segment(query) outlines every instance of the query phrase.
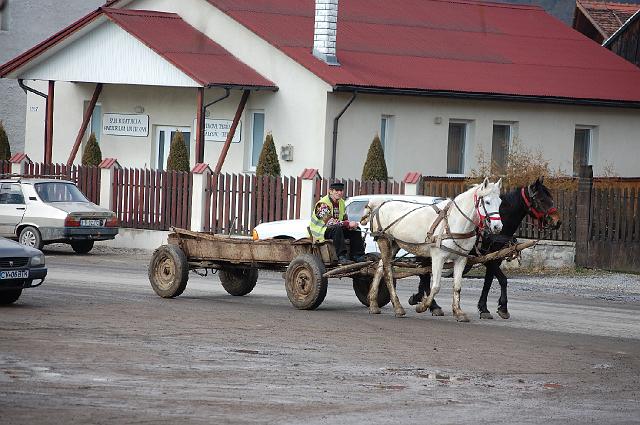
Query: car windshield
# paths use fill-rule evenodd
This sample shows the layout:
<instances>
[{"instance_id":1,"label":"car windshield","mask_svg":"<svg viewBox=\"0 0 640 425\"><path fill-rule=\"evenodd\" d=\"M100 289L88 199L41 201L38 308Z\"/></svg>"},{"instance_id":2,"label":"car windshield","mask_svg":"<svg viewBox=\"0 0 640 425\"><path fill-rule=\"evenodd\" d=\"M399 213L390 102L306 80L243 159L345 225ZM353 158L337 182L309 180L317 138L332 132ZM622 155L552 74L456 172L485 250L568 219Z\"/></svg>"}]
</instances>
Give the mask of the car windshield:
<instances>
[{"instance_id":1,"label":"car windshield","mask_svg":"<svg viewBox=\"0 0 640 425\"><path fill-rule=\"evenodd\" d=\"M346 206L346 213L350 220L356 221L360 221L360 220L364 214L364 210L368 202L369 201L354 201Z\"/></svg>"},{"instance_id":2,"label":"car windshield","mask_svg":"<svg viewBox=\"0 0 640 425\"><path fill-rule=\"evenodd\" d=\"M73 183L57 182L47 182L45 183L39 183L35 184L35 190L43 202L89 202L78 188Z\"/></svg>"}]
</instances>

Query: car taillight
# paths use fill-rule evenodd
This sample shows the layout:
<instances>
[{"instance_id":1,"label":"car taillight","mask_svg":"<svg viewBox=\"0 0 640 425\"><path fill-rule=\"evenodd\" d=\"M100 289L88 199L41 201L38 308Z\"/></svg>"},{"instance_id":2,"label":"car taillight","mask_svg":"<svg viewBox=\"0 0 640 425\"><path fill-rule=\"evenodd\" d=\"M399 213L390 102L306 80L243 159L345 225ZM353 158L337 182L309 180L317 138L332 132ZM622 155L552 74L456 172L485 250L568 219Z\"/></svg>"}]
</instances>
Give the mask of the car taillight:
<instances>
[{"instance_id":1,"label":"car taillight","mask_svg":"<svg viewBox=\"0 0 640 425\"><path fill-rule=\"evenodd\" d=\"M106 220L105 225L105 227L117 227L118 225L118 221L117 217L114 216Z\"/></svg>"},{"instance_id":2,"label":"car taillight","mask_svg":"<svg viewBox=\"0 0 640 425\"><path fill-rule=\"evenodd\" d=\"M64 225L66 227L79 227L80 225L80 220L77 218L70 215L69 215L65 218Z\"/></svg>"}]
</instances>

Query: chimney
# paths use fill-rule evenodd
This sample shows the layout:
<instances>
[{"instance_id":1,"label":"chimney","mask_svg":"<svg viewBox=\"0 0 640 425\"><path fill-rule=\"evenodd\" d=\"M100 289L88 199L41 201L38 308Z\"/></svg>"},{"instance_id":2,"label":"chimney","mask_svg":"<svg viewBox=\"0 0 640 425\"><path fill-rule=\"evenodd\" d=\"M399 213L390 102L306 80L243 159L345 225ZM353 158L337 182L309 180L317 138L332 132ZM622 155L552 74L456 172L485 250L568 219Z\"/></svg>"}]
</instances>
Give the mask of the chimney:
<instances>
[{"instance_id":1,"label":"chimney","mask_svg":"<svg viewBox=\"0 0 640 425\"><path fill-rule=\"evenodd\" d=\"M314 37L313 55L328 64L336 66L339 65L336 55L337 20L338 8L338 0L315 0L315 14Z\"/></svg>"}]
</instances>

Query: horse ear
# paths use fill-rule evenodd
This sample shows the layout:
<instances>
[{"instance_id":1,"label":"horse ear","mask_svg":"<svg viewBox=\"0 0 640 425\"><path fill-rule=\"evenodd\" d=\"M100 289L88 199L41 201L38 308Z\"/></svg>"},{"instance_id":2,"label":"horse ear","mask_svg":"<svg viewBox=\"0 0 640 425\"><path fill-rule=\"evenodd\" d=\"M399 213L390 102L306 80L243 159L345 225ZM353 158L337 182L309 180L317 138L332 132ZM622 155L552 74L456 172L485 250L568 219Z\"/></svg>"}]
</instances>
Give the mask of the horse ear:
<instances>
[{"instance_id":1,"label":"horse ear","mask_svg":"<svg viewBox=\"0 0 640 425\"><path fill-rule=\"evenodd\" d=\"M498 189L498 191L500 191L502 183L502 178L501 178L496 182L496 186Z\"/></svg>"},{"instance_id":2,"label":"horse ear","mask_svg":"<svg viewBox=\"0 0 640 425\"><path fill-rule=\"evenodd\" d=\"M485 177L485 178L482 185L483 189L486 189L488 186L489 182L489 178L487 177Z\"/></svg>"},{"instance_id":3,"label":"horse ear","mask_svg":"<svg viewBox=\"0 0 640 425\"><path fill-rule=\"evenodd\" d=\"M539 184L542 185L543 185L544 180L544 176L540 176L538 179Z\"/></svg>"}]
</instances>

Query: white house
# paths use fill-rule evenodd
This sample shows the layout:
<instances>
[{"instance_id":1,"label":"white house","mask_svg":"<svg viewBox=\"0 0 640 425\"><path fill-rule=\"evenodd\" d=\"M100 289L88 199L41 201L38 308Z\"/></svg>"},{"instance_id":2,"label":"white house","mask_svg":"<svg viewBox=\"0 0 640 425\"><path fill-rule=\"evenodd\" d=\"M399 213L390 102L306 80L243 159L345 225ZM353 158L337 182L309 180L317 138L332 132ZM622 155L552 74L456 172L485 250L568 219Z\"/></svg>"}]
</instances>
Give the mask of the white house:
<instances>
[{"instance_id":1,"label":"white house","mask_svg":"<svg viewBox=\"0 0 640 425\"><path fill-rule=\"evenodd\" d=\"M596 175L611 167L621 176L638 176L637 156L640 152L640 70L547 14L539 7L451 0L350 1L326 0L113 0L1 67L0 77L18 79L32 90L28 96L25 150L32 159L56 162L79 161L80 155L71 155L75 143L81 145L91 130L97 134L104 157L114 157L125 167L164 168L171 134L180 129L187 137L192 165L203 161L226 172L253 171L266 133L271 131L280 154L283 175L298 175L305 168L318 168L323 176L359 178L369 145L376 133L382 137L389 174L400 180L408 171L419 171L426 175L464 175L477 166L477 155L481 150L499 162L515 137L529 150L542 150L552 166L571 172L576 161L592 164ZM235 136L226 143L230 127L236 127Z\"/></svg>"}]
</instances>

